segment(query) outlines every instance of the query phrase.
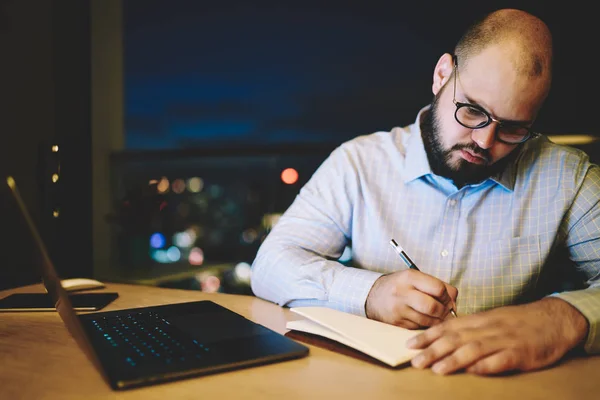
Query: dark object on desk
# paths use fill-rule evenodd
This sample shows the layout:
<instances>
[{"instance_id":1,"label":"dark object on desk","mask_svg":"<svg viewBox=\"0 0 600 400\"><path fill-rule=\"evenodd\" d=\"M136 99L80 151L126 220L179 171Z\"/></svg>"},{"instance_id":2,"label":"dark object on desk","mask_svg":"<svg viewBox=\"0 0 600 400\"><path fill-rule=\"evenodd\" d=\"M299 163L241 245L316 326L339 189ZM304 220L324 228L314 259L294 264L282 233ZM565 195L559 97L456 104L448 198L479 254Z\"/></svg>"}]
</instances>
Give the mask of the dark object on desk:
<instances>
[{"instance_id":1,"label":"dark object on desk","mask_svg":"<svg viewBox=\"0 0 600 400\"><path fill-rule=\"evenodd\" d=\"M0 299L0 312L44 311L56 311L55 303L50 295L46 293L16 293ZM70 294L69 299L75 311L95 311L100 310L118 298L118 293L112 292L107 293L92 293Z\"/></svg>"},{"instance_id":2,"label":"dark object on desk","mask_svg":"<svg viewBox=\"0 0 600 400\"><path fill-rule=\"evenodd\" d=\"M309 351L307 347L271 330L211 301L200 301L77 315L47 252L44 244L20 196L13 178L9 177L7 183L31 234L41 258L40 267L44 285L52 299L60 316L71 334L113 389L124 389L205 374L219 372L306 356Z\"/></svg>"},{"instance_id":3,"label":"dark object on desk","mask_svg":"<svg viewBox=\"0 0 600 400\"><path fill-rule=\"evenodd\" d=\"M121 389L192 376L218 372L305 356L308 352L308 348L245 318L211 301L192 302L98 313L77 316L85 332L81 338L90 342L113 389Z\"/></svg>"}]
</instances>

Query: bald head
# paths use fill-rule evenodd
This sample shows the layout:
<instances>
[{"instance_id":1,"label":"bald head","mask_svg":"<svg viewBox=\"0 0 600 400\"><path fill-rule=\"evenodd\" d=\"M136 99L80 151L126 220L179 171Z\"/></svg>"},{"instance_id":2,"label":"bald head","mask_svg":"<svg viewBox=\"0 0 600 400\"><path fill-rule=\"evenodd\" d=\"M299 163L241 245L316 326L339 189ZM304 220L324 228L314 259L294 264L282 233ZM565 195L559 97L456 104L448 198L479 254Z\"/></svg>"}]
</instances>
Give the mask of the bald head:
<instances>
[{"instance_id":1,"label":"bald head","mask_svg":"<svg viewBox=\"0 0 600 400\"><path fill-rule=\"evenodd\" d=\"M538 18L521 10L511 9L502 9L489 14L469 28L456 45L455 52L461 66L466 68L471 58L479 54L490 46L495 45L502 47L507 61L511 62L515 71L520 75L532 78L544 78L550 81L552 64L552 37L546 24Z\"/></svg>"}]
</instances>

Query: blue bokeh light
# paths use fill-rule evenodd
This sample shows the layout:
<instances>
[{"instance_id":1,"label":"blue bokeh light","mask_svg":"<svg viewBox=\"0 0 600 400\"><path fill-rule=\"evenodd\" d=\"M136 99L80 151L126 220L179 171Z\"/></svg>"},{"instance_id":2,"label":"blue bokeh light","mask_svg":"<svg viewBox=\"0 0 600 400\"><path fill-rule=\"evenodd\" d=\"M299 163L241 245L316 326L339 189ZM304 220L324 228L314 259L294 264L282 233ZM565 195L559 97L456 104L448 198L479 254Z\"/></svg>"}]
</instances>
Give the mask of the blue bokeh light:
<instances>
[{"instance_id":1,"label":"blue bokeh light","mask_svg":"<svg viewBox=\"0 0 600 400\"><path fill-rule=\"evenodd\" d=\"M165 236L162 234L157 232L157 233L152 234L150 238L150 245L152 248L159 249L165 246L166 242Z\"/></svg>"}]
</instances>

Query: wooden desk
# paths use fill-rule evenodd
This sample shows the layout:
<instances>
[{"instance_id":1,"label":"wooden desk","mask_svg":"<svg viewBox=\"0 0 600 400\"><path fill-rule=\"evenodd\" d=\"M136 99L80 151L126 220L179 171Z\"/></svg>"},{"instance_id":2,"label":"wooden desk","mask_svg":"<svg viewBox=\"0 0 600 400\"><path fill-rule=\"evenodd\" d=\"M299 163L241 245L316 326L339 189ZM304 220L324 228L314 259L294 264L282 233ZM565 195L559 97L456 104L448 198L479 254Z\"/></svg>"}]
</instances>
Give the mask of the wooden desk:
<instances>
[{"instance_id":1,"label":"wooden desk","mask_svg":"<svg viewBox=\"0 0 600 400\"><path fill-rule=\"evenodd\" d=\"M573 358L542 371L498 377L479 377L461 373L444 377L437 376L429 370L418 370L408 367L394 369L342 353L311 345L309 356L301 359L183 380L119 392L112 391L76 344L55 312L33 313L0 313L0 399L7 399L167 399L221 399L250 398L313 399L318 398L431 399L597 399L600 392L600 357ZM121 296L105 310L209 299L283 334L287 332L285 325L287 320L299 318L288 310L251 296L229 295L121 284L108 284L105 291L117 291ZM41 285L34 285L0 292L0 298L15 292L42 291Z\"/></svg>"}]
</instances>

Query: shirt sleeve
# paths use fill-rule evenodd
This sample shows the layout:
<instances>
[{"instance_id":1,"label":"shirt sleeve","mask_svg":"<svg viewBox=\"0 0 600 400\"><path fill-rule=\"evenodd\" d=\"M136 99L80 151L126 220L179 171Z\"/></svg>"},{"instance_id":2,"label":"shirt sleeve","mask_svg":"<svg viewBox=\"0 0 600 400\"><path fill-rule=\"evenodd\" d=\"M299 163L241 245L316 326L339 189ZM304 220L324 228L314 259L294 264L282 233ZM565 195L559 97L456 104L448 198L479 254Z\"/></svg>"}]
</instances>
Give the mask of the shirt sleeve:
<instances>
[{"instance_id":1,"label":"shirt sleeve","mask_svg":"<svg viewBox=\"0 0 600 400\"><path fill-rule=\"evenodd\" d=\"M282 216L262 244L253 263L251 285L255 295L283 306L320 305L359 315L365 316L365 302L370 290L380 273L346 266L337 261L350 241L351 236L353 208L360 191L352 151L343 145L333 151L301 190L292 204Z\"/></svg>"},{"instance_id":2,"label":"shirt sleeve","mask_svg":"<svg viewBox=\"0 0 600 400\"><path fill-rule=\"evenodd\" d=\"M568 226L567 245L571 258L575 263L577 267L587 278L587 289L557 293L553 295L566 301L576 308L585 316L589 323L589 330L585 345L586 352L592 354L600 353L600 219L600 168L596 166L590 166L576 195L572 206L567 215Z\"/></svg>"}]
</instances>

